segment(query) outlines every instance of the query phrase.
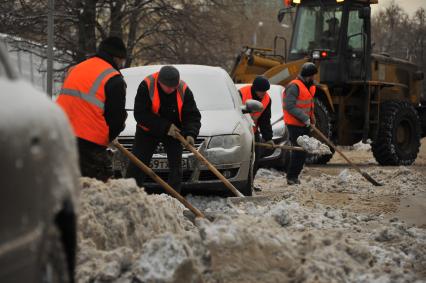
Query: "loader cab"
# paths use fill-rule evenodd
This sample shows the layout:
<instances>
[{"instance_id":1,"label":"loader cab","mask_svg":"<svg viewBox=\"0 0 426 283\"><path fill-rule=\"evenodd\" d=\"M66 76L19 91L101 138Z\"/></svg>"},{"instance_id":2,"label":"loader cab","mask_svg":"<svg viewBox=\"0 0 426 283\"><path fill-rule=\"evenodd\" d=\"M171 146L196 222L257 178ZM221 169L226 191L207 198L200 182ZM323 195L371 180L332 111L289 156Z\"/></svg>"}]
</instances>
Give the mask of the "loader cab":
<instances>
[{"instance_id":1,"label":"loader cab","mask_svg":"<svg viewBox=\"0 0 426 283\"><path fill-rule=\"evenodd\" d=\"M328 0L302 0L300 4L292 4L296 9L296 13L293 32L288 57L291 62L305 57L309 57L315 61L319 61L320 67L320 81L331 86L337 86L349 81L367 80L371 77L370 64L371 59L370 6L370 1L362 1L348 0L344 1Z\"/></svg>"}]
</instances>

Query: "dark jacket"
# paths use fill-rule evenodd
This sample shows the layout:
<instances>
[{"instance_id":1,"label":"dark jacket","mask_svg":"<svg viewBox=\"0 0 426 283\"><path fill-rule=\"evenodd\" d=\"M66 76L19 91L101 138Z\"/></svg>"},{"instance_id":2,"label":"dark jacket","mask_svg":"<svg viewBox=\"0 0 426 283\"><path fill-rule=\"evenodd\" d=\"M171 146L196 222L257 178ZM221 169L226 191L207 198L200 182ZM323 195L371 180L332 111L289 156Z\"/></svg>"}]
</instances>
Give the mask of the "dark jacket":
<instances>
[{"instance_id":1,"label":"dark jacket","mask_svg":"<svg viewBox=\"0 0 426 283\"><path fill-rule=\"evenodd\" d=\"M181 130L184 137L189 136L195 138L198 136L201 125L201 115L198 109L191 90L187 87L184 95L184 99L182 109L182 123L179 119L179 116L177 104L177 94L176 92L169 94L164 93L159 85L157 85L160 98L160 106L158 115L152 112L152 102L149 96L149 92L146 82L144 80L139 86L135 100L134 111L134 116L137 122L150 129L149 133L157 137L164 137L167 133L172 123L176 125Z\"/></svg>"},{"instance_id":2,"label":"dark jacket","mask_svg":"<svg viewBox=\"0 0 426 283\"><path fill-rule=\"evenodd\" d=\"M115 139L125 127L125 121L127 117L127 113L125 109L126 95L126 83L121 75L112 76L107 82L104 87L105 93L104 113L104 117L109 128L109 140L111 141ZM103 52L99 52L94 56L98 57L107 62L115 69L119 72L119 69L109 54ZM78 142L79 148L85 148L89 149L100 148L104 148L103 146L78 138Z\"/></svg>"},{"instance_id":3,"label":"dark jacket","mask_svg":"<svg viewBox=\"0 0 426 283\"><path fill-rule=\"evenodd\" d=\"M258 120L258 126L263 139L266 141L272 140L273 136L273 134L271 122L271 107L272 99L262 113ZM256 92L251 89L252 98L257 101L261 102L261 99L257 97ZM241 92L239 92L241 97L243 97L242 96Z\"/></svg>"},{"instance_id":4,"label":"dark jacket","mask_svg":"<svg viewBox=\"0 0 426 283\"><path fill-rule=\"evenodd\" d=\"M127 117L127 113L125 109L126 95L126 83L121 75L117 75L109 79L105 85L105 102L104 115L106 122L109 127L109 137L110 141L114 140L120 133L124 128L124 124ZM114 62L112 58L109 54L102 52L98 52L96 56L106 61L110 64L119 72L119 69Z\"/></svg>"}]
</instances>

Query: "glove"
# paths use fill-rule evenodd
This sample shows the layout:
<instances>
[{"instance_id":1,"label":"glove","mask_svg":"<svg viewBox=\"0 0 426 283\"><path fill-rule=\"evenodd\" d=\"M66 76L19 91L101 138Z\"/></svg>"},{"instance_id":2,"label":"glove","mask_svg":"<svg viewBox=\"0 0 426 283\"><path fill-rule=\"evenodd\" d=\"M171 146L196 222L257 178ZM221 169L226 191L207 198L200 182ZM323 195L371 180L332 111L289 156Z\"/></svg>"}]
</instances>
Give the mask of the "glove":
<instances>
[{"instance_id":1,"label":"glove","mask_svg":"<svg viewBox=\"0 0 426 283\"><path fill-rule=\"evenodd\" d=\"M178 128L173 124L172 123L167 133L167 135L168 135L174 138L177 138L177 134L180 133L180 129Z\"/></svg>"},{"instance_id":2,"label":"glove","mask_svg":"<svg viewBox=\"0 0 426 283\"><path fill-rule=\"evenodd\" d=\"M195 145L195 141L193 137L192 136L188 136L187 135L186 140L191 146L194 146Z\"/></svg>"},{"instance_id":3,"label":"glove","mask_svg":"<svg viewBox=\"0 0 426 283\"><path fill-rule=\"evenodd\" d=\"M266 144L268 144L272 146L274 146L275 145L273 140L270 140L266 141Z\"/></svg>"},{"instance_id":4,"label":"glove","mask_svg":"<svg viewBox=\"0 0 426 283\"><path fill-rule=\"evenodd\" d=\"M308 118L304 123L307 128L309 128L311 125L310 119Z\"/></svg>"},{"instance_id":5,"label":"glove","mask_svg":"<svg viewBox=\"0 0 426 283\"><path fill-rule=\"evenodd\" d=\"M312 115L310 119L311 125L315 126L316 124L316 120L315 115Z\"/></svg>"}]
</instances>

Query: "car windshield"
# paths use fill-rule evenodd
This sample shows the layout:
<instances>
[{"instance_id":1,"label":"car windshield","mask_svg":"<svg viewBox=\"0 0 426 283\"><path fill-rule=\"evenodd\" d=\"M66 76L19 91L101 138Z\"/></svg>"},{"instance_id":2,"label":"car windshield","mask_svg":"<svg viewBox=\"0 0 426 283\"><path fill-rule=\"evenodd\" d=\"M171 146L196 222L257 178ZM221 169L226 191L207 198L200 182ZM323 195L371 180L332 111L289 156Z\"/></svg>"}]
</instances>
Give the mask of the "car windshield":
<instances>
[{"instance_id":1,"label":"car windshield","mask_svg":"<svg viewBox=\"0 0 426 283\"><path fill-rule=\"evenodd\" d=\"M338 43L343 9L343 5L333 5L331 6L323 5L318 2L318 5L307 5L299 7L297 21L296 20L293 39L290 51L291 54L301 54L306 55L311 51L315 49L324 49L335 53Z\"/></svg>"},{"instance_id":2,"label":"car windshield","mask_svg":"<svg viewBox=\"0 0 426 283\"><path fill-rule=\"evenodd\" d=\"M233 109L234 107L232 96L226 82L226 78L219 72L206 71L205 69L199 69L196 68L192 69L188 69L180 70L181 75L181 79L185 81L193 93L197 106L201 111L206 110L222 110ZM128 76L124 71L124 76L127 83L127 88L126 109L133 109L134 105L134 101L137 90L142 78L156 71L148 72L143 69L137 72L128 72Z\"/></svg>"}]
</instances>

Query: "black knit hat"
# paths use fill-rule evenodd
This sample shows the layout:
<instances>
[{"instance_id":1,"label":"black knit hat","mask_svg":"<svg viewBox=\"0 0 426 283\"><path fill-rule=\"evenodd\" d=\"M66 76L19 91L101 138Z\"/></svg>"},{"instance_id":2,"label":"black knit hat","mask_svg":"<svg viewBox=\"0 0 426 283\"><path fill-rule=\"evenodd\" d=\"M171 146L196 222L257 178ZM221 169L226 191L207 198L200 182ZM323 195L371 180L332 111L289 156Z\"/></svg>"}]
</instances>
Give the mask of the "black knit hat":
<instances>
[{"instance_id":1,"label":"black knit hat","mask_svg":"<svg viewBox=\"0 0 426 283\"><path fill-rule=\"evenodd\" d=\"M303 77L307 77L312 76L318 73L318 70L315 64L310 62L305 62L307 63L304 63L301 69L300 75Z\"/></svg>"},{"instance_id":2,"label":"black knit hat","mask_svg":"<svg viewBox=\"0 0 426 283\"><path fill-rule=\"evenodd\" d=\"M98 51L102 51L112 56L112 57L125 58L127 57L127 50L125 45L122 39L118 37L114 36L111 36L106 38L99 44Z\"/></svg>"},{"instance_id":3,"label":"black knit hat","mask_svg":"<svg viewBox=\"0 0 426 283\"><path fill-rule=\"evenodd\" d=\"M158 80L163 84L169 87L177 87L180 81L180 76L179 72L175 67L171 66L164 66L160 69L159 73Z\"/></svg>"},{"instance_id":4,"label":"black knit hat","mask_svg":"<svg viewBox=\"0 0 426 283\"><path fill-rule=\"evenodd\" d=\"M257 76L254 80L252 86L252 87L254 91L258 91L262 92L266 91L270 89L270 85L269 80L262 76Z\"/></svg>"}]
</instances>

